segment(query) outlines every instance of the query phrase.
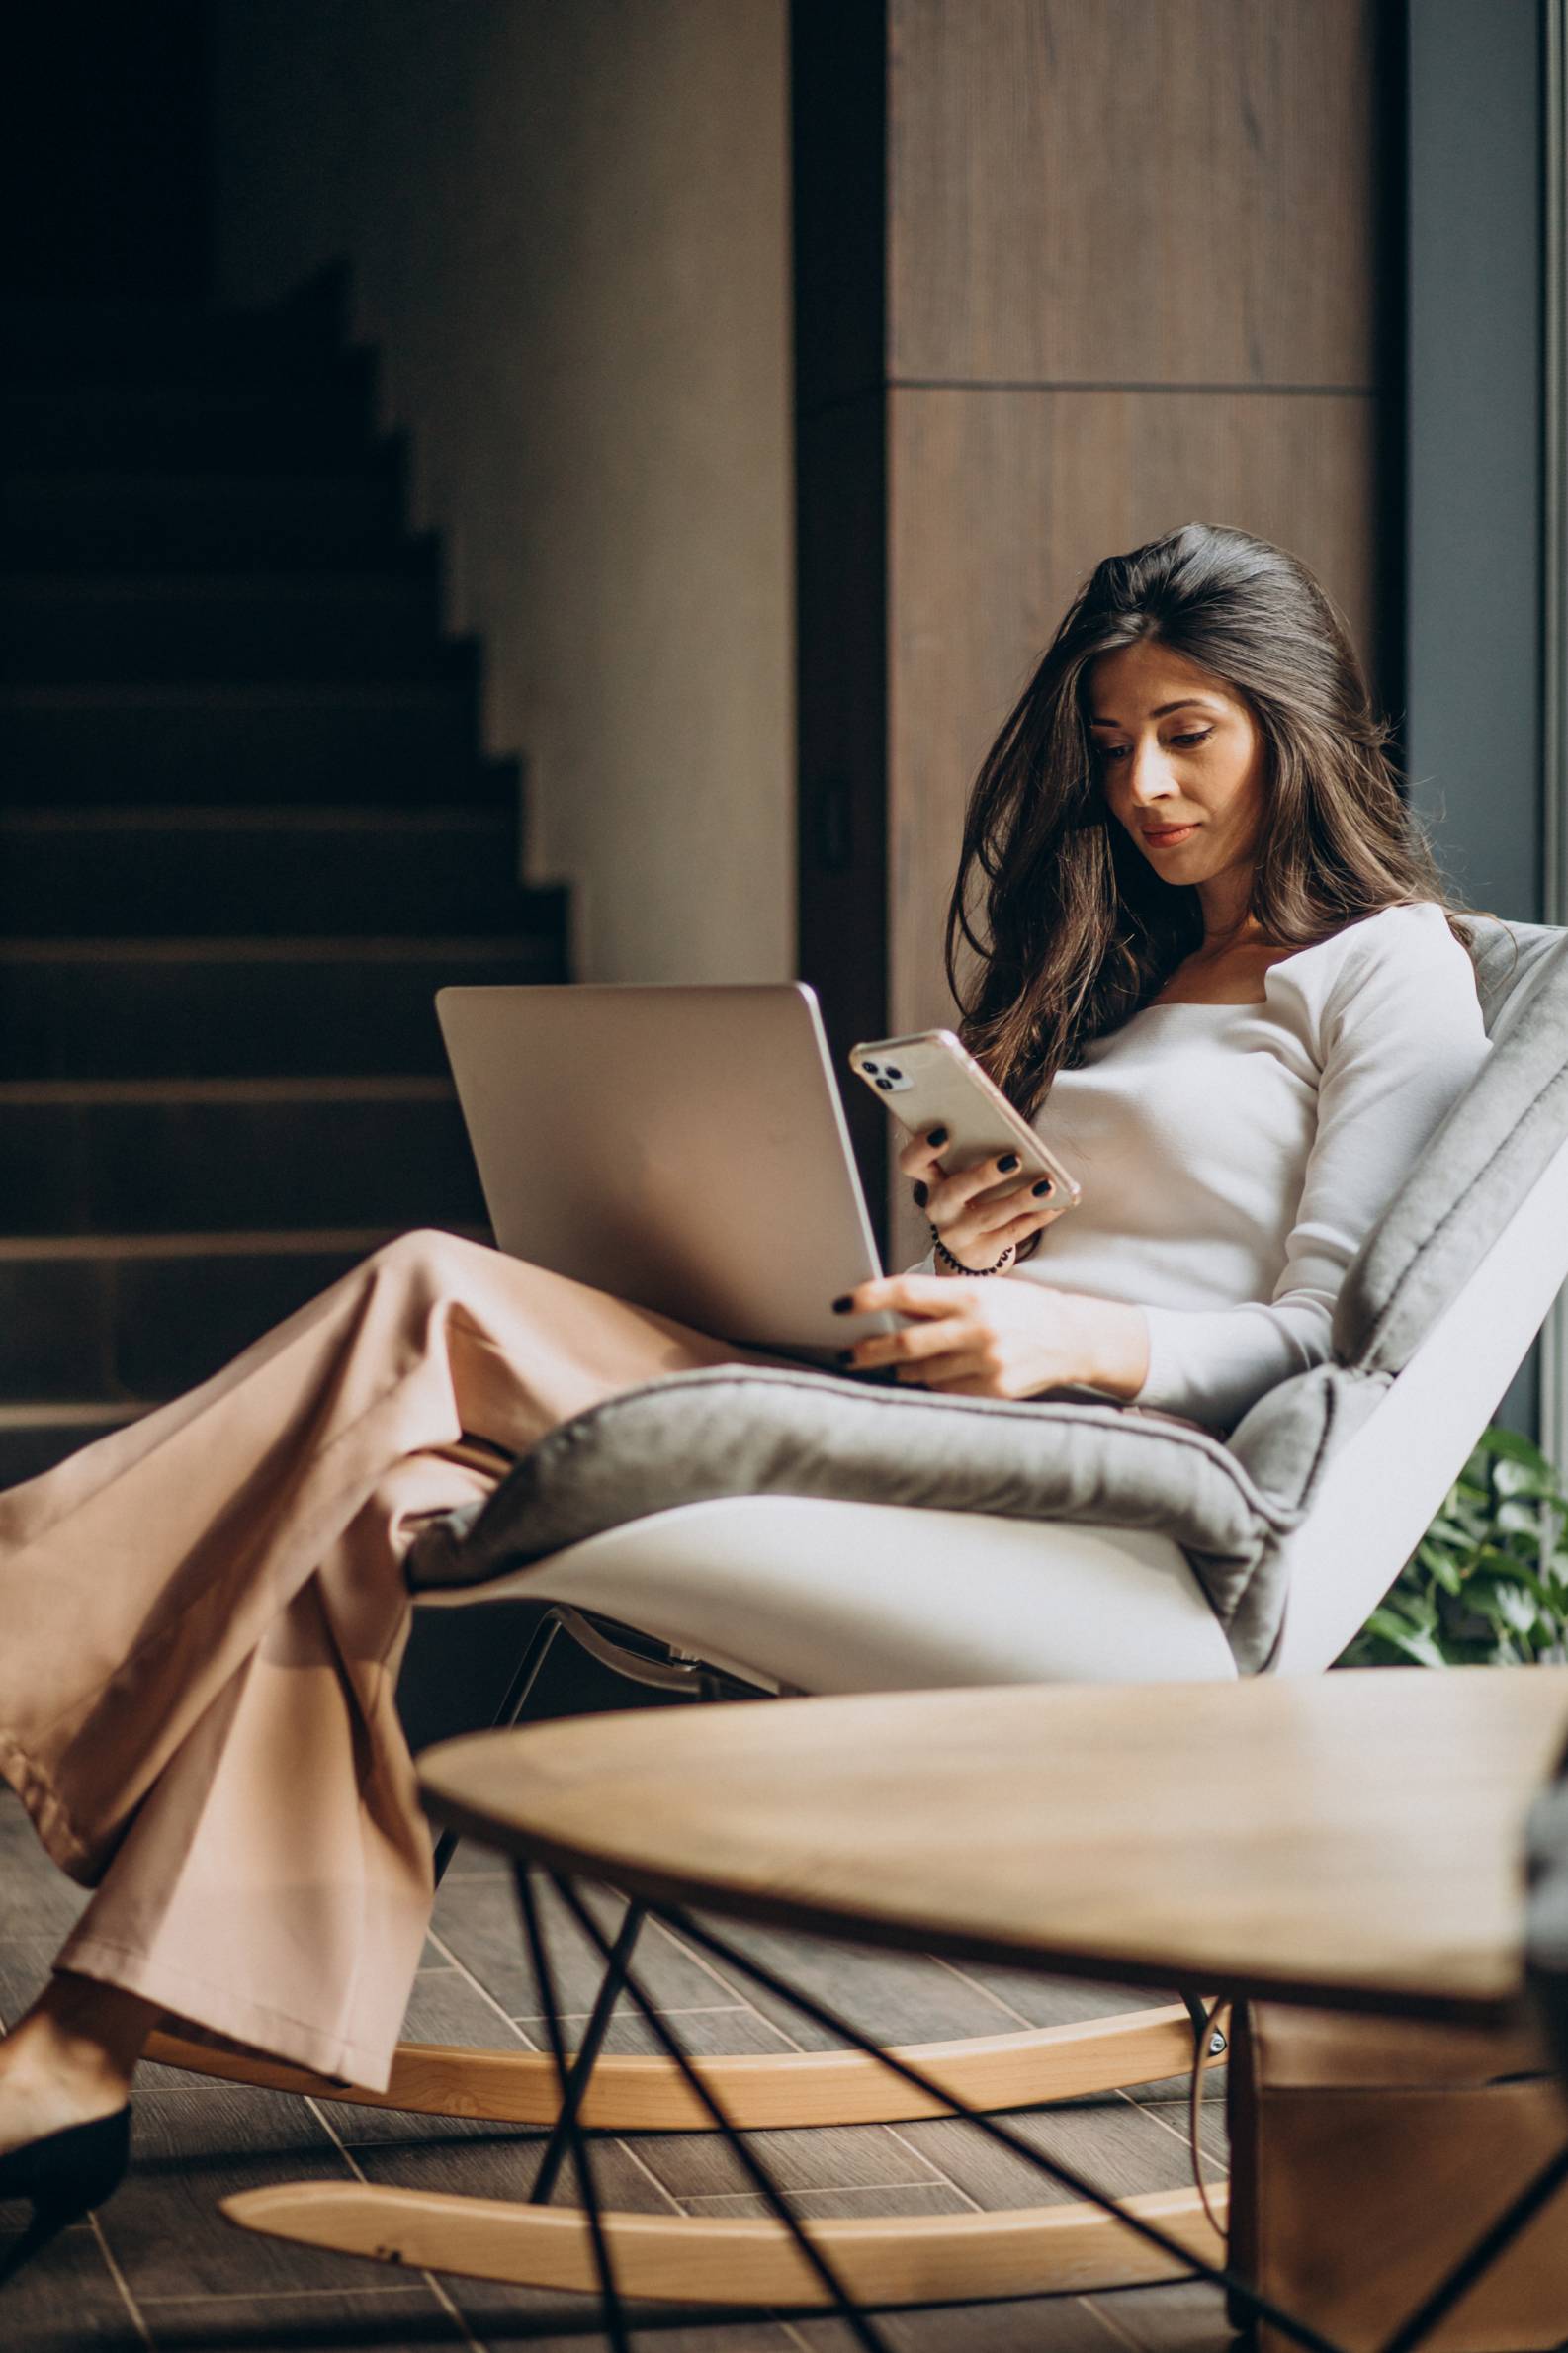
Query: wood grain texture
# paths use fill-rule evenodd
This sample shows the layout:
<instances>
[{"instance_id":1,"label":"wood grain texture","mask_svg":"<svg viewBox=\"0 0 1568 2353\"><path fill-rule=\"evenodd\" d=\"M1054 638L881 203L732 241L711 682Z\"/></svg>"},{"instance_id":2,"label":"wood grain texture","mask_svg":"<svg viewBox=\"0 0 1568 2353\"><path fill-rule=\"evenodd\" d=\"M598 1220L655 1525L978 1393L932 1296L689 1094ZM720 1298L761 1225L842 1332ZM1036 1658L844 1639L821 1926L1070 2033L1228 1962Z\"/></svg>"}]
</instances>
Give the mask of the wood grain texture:
<instances>
[{"instance_id":1,"label":"wood grain texture","mask_svg":"<svg viewBox=\"0 0 1568 2353\"><path fill-rule=\"evenodd\" d=\"M984 2211L1003 2212L1038 2201L1071 2202L1072 2193L1060 2184L1046 2184L1020 2154L982 2137L956 2119L940 2123L915 2123L900 2136ZM1191 2161L1184 2131L1171 2133L1155 2116L1130 2101L1108 2103L1096 2121L1095 2184L1120 2198L1192 2187ZM1072 2165L1075 2135L1072 2118L1043 2111L1008 2119L1019 2137L1048 2156ZM1214 2170L1224 2184L1224 2160Z\"/></svg>"},{"instance_id":2,"label":"wood grain texture","mask_svg":"<svg viewBox=\"0 0 1568 2353\"><path fill-rule=\"evenodd\" d=\"M1376 364L1370 224L1379 84L1374 0L891 0L889 377L979 382L1370 386Z\"/></svg>"},{"instance_id":3,"label":"wood grain texture","mask_svg":"<svg viewBox=\"0 0 1568 2353\"><path fill-rule=\"evenodd\" d=\"M374 2284L366 2290L149 2301L142 2310L152 2338L128 2337L128 2353L144 2353L149 2340L162 2353L240 2353L243 2348L285 2348L291 2353L423 2353L442 2346L473 2353L475 2342L453 2313L439 2302L434 2288L422 2282ZM75 2352L76 2340L61 2340L56 2353Z\"/></svg>"},{"instance_id":4,"label":"wood grain texture","mask_svg":"<svg viewBox=\"0 0 1568 2353\"><path fill-rule=\"evenodd\" d=\"M91 2223L84 2222L65 2229L4 2288L5 2306L0 2341L20 2353L144 2353L145 2340L138 2332L132 2312L107 2265ZM18 2228L0 2230L0 2259L9 2254L28 2211L19 2204L9 2208Z\"/></svg>"},{"instance_id":5,"label":"wood grain texture","mask_svg":"<svg viewBox=\"0 0 1568 2353\"><path fill-rule=\"evenodd\" d=\"M1052 2205L995 2215L974 2213L816 2222L810 2231L857 2303L877 2305L1071 2292L1180 2276L1180 2266L1088 2205ZM299 2184L227 2197L220 2210L237 2226L305 2245L366 2255L380 2261L545 2287L592 2290L597 2281L585 2218L579 2211L351 2184ZM821 2306L828 2293L780 2222L612 2212L603 2217L622 2293L689 2304ZM1224 2251L1190 2190L1128 2200L1128 2205L1212 2262Z\"/></svg>"},{"instance_id":6,"label":"wood grain texture","mask_svg":"<svg viewBox=\"0 0 1568 2353\"><path fill-rule=\"evenodd\" d=\"M853 2019L876 2018L879 2044L965 2042L1008 2033L1016 2027L1085 2023L1099 1995L1077 1986L1055 1990L1071 2006L1047 2012L1020 2012L966 1973L927 1957L846 1945L842 1940L811 1942L748 1924L734 1924L726 1934L736 1950ZM836 2050L841 2040L734 1968L719 1973L788 2036L793 2048ZM1099 2000L1099 2010L1108 2018L1144 2007L1142 1999L1124 1994Z\"/></svg>"},{"instance_id":7,"label":"wood grain texture","mask_svg":"<svg viewBox=\"0 0 1568 2353\"><path fill-rule=\"evenodd\" d=\"M475 1885L441 1884L432 1914L432 1927L441 1941L516 2021L540 2016L540 2002L520 1929L515 1893L509 1877ZM568 2014L590 2011L603 1976L602 1962L569 1918L548 1896L543 1913L559 2001ZM697 1961L660 1933L640 1940L639 1971L654 2003L676 2011L714 2000L713 1979ZM600 1920L612 1935L619 1922L619 1906L600 1906ZM545 2037L524 2031L517 2039L538 2047ZM487 2044L506 2040L493 2032L483 2038Z\"/></svg>"},{"instance_id":8,"label":"wood grain texture","mask_svg":"<svg viewBox=\"0 0 1568 2353\"><path fill-rule=\"evenodd\" d=\"M1141 2353L1224 2353L1236 2340L1225 2313L1223 2292L1204 2283L1194 2282L1171 2286L1158 2286L1103 2302L1093 2301L1083 2309L1098 2316L1110 2332Z\"/></svg>"},{"instance_id":9,"label":"wood grain texture","mask_svg":"<svg viewBox=\"0 0 1568 2353\"><path fill-rule=\"evenodd\" d=\"M1164 2079L1189 2056L1191 2031L1184 2008L1170 2006L1015 2033L891 2047L894 2057L921 2069L967 2106L987 2111L1063 2100ZM148 2045L148 2058L204 2076L315 2098L352 2110L388 2110L395 2116L549 2125L558 2113L554 2060L545 2052L404 2043L397 2048L387 2092L352 2091L288 2064L154 2034ZM693 2066L738 2126L748 2128L818 2127L942 2116L943 2106L891 2076L879 2062L855 2050L766 2051L696 2056ZM708 2134L713 2129L709 2112L666 2056L608 2049L596 2067L581 2108L583 2124L597 2130ZM344 2139L377 2138L342 2121L336 2127ZM681 2017L682 2039L690 2046L689 2013Z\"/></svg>"},{"instance_id":10,"label":"wood grain texture","mask_svg":"<svg viewBox=\"0 0 1568 2353\"><path fill-rule=\"evenodd\" d=\"M354 2289L365 2284L353 2265L278 2245L269 2247L264 2265L247 2257L219 2222L216 2201L231 2192L294 2178L314 2195L348 2180L351 2166L305 2104L264 2090L212 2086L138 2093L134 2106L131 2172L100 2214L98 2226L133 2300L240 2296Z\"/></svg>"},{"instance_id":11,"label":"wood grain texture","mask_svg":"<svg viewBox=\"0 0 1568 2353\"><path fill-rule=\"evenodd\" d=\"M390 2353L443 2340L435 2300L412 2273L344 2267L339 2287L291 2290L276 2241L230 2232L221 2292L209 2298L208 2219L202 2218L194 2278L148 2277L154 2300L139 2309L122 2299L89 2224L70 2230L5 2291L5 2321L30 2353L192 2353L195 2346L298 2346L305 2353L339 2342ZM758 1950L887 2040L937 2040L1029 2016L1052 2026L1138 2004L1126 1991L986 1971L1000 1998L967 2000L947 1964L757 1934ZM307 2111L299 2111L299 2137L252 2166L249 2130L222 2086L149 2065L136 2075L136 2105L161 2086L187 2095L147 2114L154 2160L129 2194L128 2234L177 2247L191 2224L191 2176L202 2200L216 2189L205 2104L216 2100L219 2135L234 2146L225 2186L250 2186L302 2168L298 2148L317 2145ZM537 2164L537 2135L337 2103L319 2113L365 2163L395 2186L518 2199ZM905 2353L1107 2353L1105 2329L1074 2296L901 2313L896 2334ZM46 1862L9 1789L0 1791L0 1910L13 1934L0 1944L0 2011L15 2018L48 1972L62 1929L53 1894L84 1897ZM580 2353L599 2336L572 2296L453 2279L442 2290L466 2318L477 2346L510 2346L524 2338L539 2353ZM777 2322L705 2313L700 2330L666 2306L654 2316L633 2313L638 2340L678 2353L847 2353L847 2337L834 2320L802 2320L787 2335ZM828 2134L790 2200L806 2216L930 2215L971 2209L952 2181L843 2189L833 2157L844 2135ZM505 2043L505 2020L460 1972L443 1968L415 1985L405 2033L437 2043ZM624 2208L651 2190L668 2137L623 2152L600 2140L611 2203ZM509 1870L499 1855L470 1844L443 1884L447 1929L462 1933L462 1904ZM1054 2111L1074 2132L1074 2161L1097 2173L1105 2126L1124 2104L1091 2102ZM708 2030L750 2024L756 2039L714 2044L714 2049L764 2049L775 2038L759 2016L743 2010L709 2019L684 2014L672 2023L702 2050ZM1138 2287L1110 2300L1130 2337L1173 2291ZM697 2212L746 2216L752 2200L724 2193L689 2202ZM1222 2353L1226 2331L1218 2316L1206 2335L1181 2338L1181 2353ZM481 1934L511 1980L521 1939L513 1919L510 1945ZM18 2228L25 2207L0 2207L0 2231ZM100 2220L118 2229L118 2197Z\"/></svg>"},{"instance_id":12,"label":"wood grain texture","mask_svg":"<svg viewBox=\"0 0 1568 2353\"><path fill-rule=\"evenodd\" d=\"M421 1787L437 1819L570 1870L750 1918L981 1960L1034 1959L1042 1968L1412 2015L1504 2016L1522 1995L1523 1814L1556 1758L1568 1712L1568 1667L1423 1674L1394 1669L1215 1686L1007 1688L791 1701L574 1721L447 1743L421 1759Z\"/></svg>"},{"instance_id":13,"label":"wood grain texture","mask_svg":"<svg viewBox=\"0 0 1568 2353\"><path fill-rule=\"evenodd\" d=\"M1234 2235L1236 2267L1282 2307L1350 2353L1376 2353L1473 2247L1483 2222L1503 2213L1563 2149L1568 2120L1554 2075L1460 2086L1437 2072L1426 2083L1395 2088L1379 2083L1275 2090L1264 2075L1241 2147L1251 2192L1238 2198ZM1422 2340L1423 2353L1524 2353L1561 2346L1568 2306L1568 2190L1560 2186L1456 2309ZM1265 2325L1258 2333L1256 2353L1287 2353L1289 2338Z\"/></svg>"},{"instance_id":14,"label":"wood grain texture","mask_svg":"<svg viewBox=\"0 0 1568 2353\"><path fill-rule=\"evenodd\" d=\"M1361 395L904 392L892 393L890 839L892 1028L897 1034L951 1017L938 947L946 902L956 872L965 801L981 761L1071 601L1096 563L1192 519L1236 526L1284 546L1307 563L1344 615L1358 649L1370 644L1376 599L1373 403Z\"/></svg>"}]
</instances>

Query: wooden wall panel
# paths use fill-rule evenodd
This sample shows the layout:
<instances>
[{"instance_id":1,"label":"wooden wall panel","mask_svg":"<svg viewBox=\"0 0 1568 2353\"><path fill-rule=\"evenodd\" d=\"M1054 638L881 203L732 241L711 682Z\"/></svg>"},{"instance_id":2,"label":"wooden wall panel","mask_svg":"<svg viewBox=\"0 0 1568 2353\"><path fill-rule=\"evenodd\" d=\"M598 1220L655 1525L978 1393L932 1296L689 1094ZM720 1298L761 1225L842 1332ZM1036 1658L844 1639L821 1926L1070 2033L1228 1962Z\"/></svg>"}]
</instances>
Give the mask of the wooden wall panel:
<instances>
[{"instance_id":1,"label":"wooden wall panel","mask_svg":"<svg viewBox=\"0 0 1568 2353\"><path fill-rule=\"evenodd\" d=\"M1371 240L1379 8L1376 0L893 0L890 65L890 377L923 381L1369 386L1375 374Z\"/></svg>"},{"instance_id":2,"label":"wooden wall panel","mask_svg":"<svg viewBox=\"0 0 1568 2353\"><path fill-rule=\"evenodd\" d=\"M957 862L963 807L980 760L1082 581L1102 556L1126 551L1187 520L1233 524L1287 547L1310 565L1364 648L1372 621L1373 403L1364 395L901 391L893 394L890 853L893 1026L900 1031L949 1017L938 949L941 917Z\"/></svg>"},{"instance_id":3,"label":"wooden wall panel","mask_svg":"<svg viewBox=\"0 0 1568 2353\"><path fill-rule=\"evenodd\" d=\"M803 698L857 696L863 723L847 730L857 841L875 837L873 798L886 793L884 1027L901 1030L950 1018L939 945L966 797L979 762L1079 584L1095 563L1193 518L1242 526L1301 555L1343 610L1381 698L1397 715L1401 524L1396 418L1403 299L1397 228L1400 15L1392 0L797 0L795 163L822 201L797 209L797 336L803 537L816 589L802 575ZM871 928L850 930L845 893L865 880L812 854L825 762L802 760L802 929L825 1000L861 1035L872 1025ZM835 400L860 411L867 321L884 319L883 460L822 431ZM839 647L846 579L885 596L886 665L860 611L851 661ZM866 264L864 164L885 158L881 282ZM893 1263L915 1256L918 1240L900 1186L893 1190ZM884 577L873 589L866 500L883 498ZM873 92L871 42L881 37L887 71ZM870 740L880 727L887 755L879 778ZM880 133L868 128L874 94L886 100Z\"/></svg>"}]
</instances>

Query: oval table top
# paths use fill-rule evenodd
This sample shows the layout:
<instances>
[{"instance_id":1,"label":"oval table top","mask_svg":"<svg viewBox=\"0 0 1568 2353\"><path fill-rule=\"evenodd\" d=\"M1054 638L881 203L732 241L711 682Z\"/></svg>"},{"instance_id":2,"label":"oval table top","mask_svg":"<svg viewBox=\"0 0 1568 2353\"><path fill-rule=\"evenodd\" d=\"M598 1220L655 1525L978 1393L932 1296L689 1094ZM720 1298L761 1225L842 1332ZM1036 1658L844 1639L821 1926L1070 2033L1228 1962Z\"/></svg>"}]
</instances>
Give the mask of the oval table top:
<instances>
[{"instance_id":1,"label":"oval table top","mask_svg":"<svg viewBox=\"0 0 1568 2353\"><path fill-rule=\"evenodd\" d=\"M1129 1686L1024 1686L635 1710L451 1740L423 1753L418 1771L427 1808L441 1822L568 1874L601 1877L630 1892L746 1918L978 1960L1027 1962L1058 1973L1473 2020L1505 2015L1523 1991L1523 1816L1555 1764L1568 1727L1568 1667L1347 1670L1312 1679Z\"/></svg>"}]
</instances>

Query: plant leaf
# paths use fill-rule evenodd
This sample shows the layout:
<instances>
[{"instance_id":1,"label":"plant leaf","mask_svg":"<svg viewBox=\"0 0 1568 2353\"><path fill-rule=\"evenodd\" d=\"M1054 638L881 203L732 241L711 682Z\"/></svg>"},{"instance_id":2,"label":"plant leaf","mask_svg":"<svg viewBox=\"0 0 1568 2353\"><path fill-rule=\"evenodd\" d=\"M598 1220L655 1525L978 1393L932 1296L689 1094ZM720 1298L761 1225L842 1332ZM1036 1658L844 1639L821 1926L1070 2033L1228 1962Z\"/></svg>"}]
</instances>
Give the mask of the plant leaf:
<instances>
[{"instance_id":1,"label":"plant leaf","mask_svg":"<svg viewBox=\"0 0 1568 2353\"><path fill-rule=\"evenodd\" d=\"M1410 1663L1429 1667L1472 1663L1528 1664L1541 1657L1568 1657L1568 1501L1548 1457L1520 1434L1495 1426L1483 1433L1453 1485L1387 1595L1343 1654L1340 1665Z\"/></svg>"},{"instance_id":2,"label":"plant leaf","mask_svg":"<svg viewBox=\"0 0 1568 2353\"><path fill-rule=\"evenodd\" d=\"M1534 1443L1521 1434L1499 1425L1492 1425L1483 1433L1475 1450L1475 1455L1490 1455L1528 1466L1550 1477L1553 1473L1548 1459Z\"/></svg>"},{"instance_id":3,"label":"plant leaf","mask_svg":"<svg viewBox=\"0 0 1568 2353\"><path fill-rule=\"evenodd\" d=\"M1411 1624L1392 1610L1381 1608L1372 1613L1364 1630L1386 1643L1401 1656L1421 1665L1442 1666L1448 1663L1429 1630Z\"/></svg>"},{"instance_id":4,"label":"plant leaf","mask_svg":"<svg viewBox=\"0 0 1568 2353\"><path fill-rule=\"evenodd\" d=\"M1531 1465L1505 1459L1494 1465L1493 1486L1499 1496L1545 1496L1554 1492L1554 1482L1548 1466L1538 1469Z\"/></svg>"}]
</instances>

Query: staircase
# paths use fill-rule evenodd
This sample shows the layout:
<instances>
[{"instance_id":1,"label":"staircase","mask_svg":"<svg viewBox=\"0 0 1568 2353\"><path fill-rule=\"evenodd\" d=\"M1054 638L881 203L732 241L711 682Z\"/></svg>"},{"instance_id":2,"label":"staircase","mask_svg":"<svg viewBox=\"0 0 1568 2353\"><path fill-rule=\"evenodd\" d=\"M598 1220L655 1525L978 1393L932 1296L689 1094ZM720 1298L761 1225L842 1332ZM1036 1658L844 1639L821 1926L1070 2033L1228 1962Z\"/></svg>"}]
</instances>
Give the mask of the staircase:
<instances>
[{"instance_id":1,"label":"staircase","mask_svg":"<svg viewBox=\"0 0 1568 2353\"><path fill-rule=\"evenodd\" d=\"M370 355L344 347L334 303L319 295L271 313L217 318L175 304L0 304L0 1487L23 1479L205 1375L393 1232L429 1222L481 1233L483 1214L430 1002L443 984L565 979L564 895L519 884L517 773L479 747L476 648L441 637L435 546L404 531L399 448L374 434Z\"/></svg>"}]
</instances>

